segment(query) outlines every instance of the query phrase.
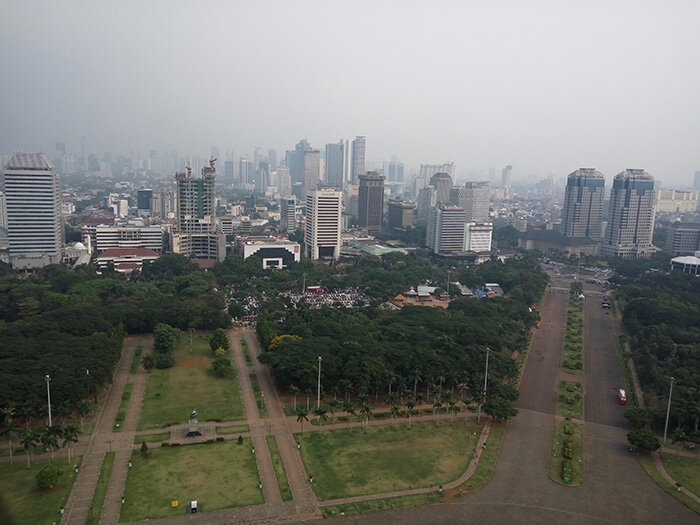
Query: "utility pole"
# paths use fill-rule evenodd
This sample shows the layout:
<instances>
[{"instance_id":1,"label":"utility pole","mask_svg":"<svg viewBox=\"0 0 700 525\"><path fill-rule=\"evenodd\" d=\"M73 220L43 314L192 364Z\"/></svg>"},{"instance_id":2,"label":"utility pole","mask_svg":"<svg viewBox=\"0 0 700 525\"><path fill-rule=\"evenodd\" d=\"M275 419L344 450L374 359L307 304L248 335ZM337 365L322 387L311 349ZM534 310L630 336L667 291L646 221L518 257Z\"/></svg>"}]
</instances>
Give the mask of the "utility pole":
<instances>
[{"instance_id":1,"label":"utility pole","mask_svg":"<svg viewBox=\"0 0 700 525\"><path fill-rule=\"evenodd\" d=\"M670 377L670 387L668 401L666 417L663 442L665 445L667 438L667 431L670 413L671 402L673 386L674 381L674 377Z\"/></svg>"},{"instance_id":2,"label":"utility pole","mask_svg":"<svg viewBox=\"0 0 700 525\"><path fill-rule=\"evenodd\" d=\"M320 387L321 367L322 357L318 356L317 360L318 364L318 373L317 394L317 409L320 409L320 392L321 394Z\"/></svg>"},{"instance_id":3,"label":"utility pole","mask_svg":"<svg viewBox=\"0 0 700 525\"><path fill-rule=\"evenodd\" d=\"M50 379L51 381L50 375L46 374L45 376L45 380L47 388L47 397L48 411L49 427L53 426L52 425L51 403L50 394Z\"/></svg>"},{"instance_id":4,"label":"utility pole","mask_svg":"<svg viewBox=\"0 0 700 525\"><path fill-rule=\"evenodd\" d=\"M487 391L488 367L490 348L486 347L486 359L485 374L483 392L482 403L479 405L477 422L480 422L481 408L485 402Z\"/></svg>"}]
</instances>

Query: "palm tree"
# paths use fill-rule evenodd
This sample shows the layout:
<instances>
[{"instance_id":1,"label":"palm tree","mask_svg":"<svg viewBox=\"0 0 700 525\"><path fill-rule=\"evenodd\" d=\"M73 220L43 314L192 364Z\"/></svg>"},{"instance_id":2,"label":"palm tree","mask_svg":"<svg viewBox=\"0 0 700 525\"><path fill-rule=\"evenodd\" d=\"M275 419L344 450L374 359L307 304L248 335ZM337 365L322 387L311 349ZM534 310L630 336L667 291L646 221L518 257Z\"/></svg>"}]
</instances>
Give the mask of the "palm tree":
<instances>
[{"instance_id":1,"label":"palm tree","mask_svg":"<svg viewBox=\"0 0 700 525\"><path fill-rule=\"evenodd\" d=\"M329 411L322 405L314 409L314 415L318 416L319 426L322 432L322 423L323 421L328 419L327 412Z\"/></svg>"},{"instance_id":2,"label":"palm tree","mask_svg":"<svg viewBox=\"0 0 700 525\"><path fill-rule=\"evenodd\" d=\"M149 373L151 372L155 365L155 361L153 356L150 354L146 355L144 355L141 359L141 364L146 372Z\"/></svg>"},{"instance_id":3,"label":"palm tree","mask_svg":"<svg viewBox=\"0 0 700 525\"><path fill-rule=\"evenodd\" d=\"M55 425L50 427L46 426L42 431L39 437L41 444L45 447L51 449L51 460L54 461L54 454L55 448L59 448L59 439L62 435L63 431L62 427Z\"/></svg>"},{"instance_id":4,"label":"palm tree","mask_svg":"<svg viewBox=\"0 0 700 525\"><path fill-rule=\"evenodd\" d=\"M455 414L456 402L453 400L455 399L450 398L448 402L450 413L451 411L451 420L453 423Z\"/></svg>"},{"instance_id":5,"label":"palm tree","mask_svg":"<svg viewBox=\"0 0 700 525\"><path fill-rule=\"evenodd\" d=\"M329 411L331 412L331 416L334 416L334 412L339 408L341 407L342 403L338 399L334 398L329 401L328 404Z\"/></svg>"},{"instance_id":6,"label":"palm tree","mask_svg":"<svg viewBox=\"0 0 700 525\"><path fill-rule=\"evenodd\" d=\"M7 415L5 417L4 426L2 434L8 437L10 454L10 463L13 464L13 457L12 438L13 434L19 434L19 427L15 421L13 420L11 416Z\"/></svg>"},{"instance_id":7,"label":"palm tree","mask_svg":"<svg viewBox=\"0 0 700 525\"><path fill-rule=\"evenodd\" d=\"M408 422L408 426L410 430L411 426L412 411L415 406L415 398L411 397L409 397L406 402L405 405L407 410Z\"/></svg>"},{"instance_id":8,"label":"palm tree","mask_svg":"<svg viewBox=\"0 0 700 525\"><path fill-rule=\"evenodd\" d=\"M9 417L10 419L16 414L16 410L15 407L11 404L9 404L9 405L0 409L0 415L1 413L6 421Z\"/></svg>"},{"instance_id":9,"label":"palm tree","mask_svg":"<svg viewBox=\"0 0 700 525\"><path fill-rule=\"evenodd\" d=\"M369 404L363 402L361 405L359 412L362 417L364 422L363 427L366 428L368 421L371 417L372 416L372 412L370 407Z\"/></svg>"},{"instance_id":10,"label":"palm tree","mask_svg":"<svg viewBox=\"0 0 700 525\"><path fill-rule=\"evenodd\" d=\"M411 379L413 379L414 383L414 389L413 394L415 399L417 396L417 385L418 383L421 379L421 373L420 369L417 368L411 371Z\"/></svg>"},{"instance_id":11,"label":"palm tree","mask_svg":"<svg viewBox=\"0 0 700 525\"><path fill-rule=\"evenodd\" d=\"M424 400L424 396L422 392L417 394L416 398L416 402L418 406L418 410L419 420L422 420L422 403Z\"/></svg>"},{"instance_id":12,"label":"palm tree","mask_svg":"<svg viewBox=\"0 0 700 525\"><path fill-rule=\"evenodd\" d=\"M441 397L437 396L436 397L433 403L433 410L434 418L436 425L438 424L437 415L439 411L443 404Z\"/></svg>"},{"instance_id":13,"label":"palm tree","mask_svg":"<svg viewBox=\"0 0 700 525\"><path fill-rule=\"evenodd\" d=\"M72 444L78 442L78 429L77 425L73 424L69 424L62 428L62 442L61 446L64 448L68 445L68 462L72 461L71 460L72 452Z\"/></svg>"},{"instance_id":14,"label":"palm tree","mask_svg":"<svg viewBox=\"0 0 700 525\"><path fill-rule=\"evenodd\" d=\"M289 387L289 391L290 393L293 397L293 410L296 411L297 406L296 402L296 398L299 393L300 393L300 389L296 386L294 385L290 385Z\"/></svg>"},{"instance_id":15,"label":"palm tree","mask_svg":"<svg viewBox=\"0 0 700 525\"><path fill-rule=\"evenodd\" d=\"M308 421L308 410L305 410L302 406L298 406L295 412L295 414L297 417L297 422L301 422L301 431L303 435L303 425L304 421Z\"/></svg>"},{"instance_id":16,"label":"palm tree","mask_svg":"<svg viewBox=\"0 0 700 525\"><path fill-rule=\"evenodd\" d=\"M78 403L77 407L77 411L80 416L81 420L81 434L84 430L84 419L86 415L90 413L91 409L90 403L87 399L83 399Z\"/></svg>"},{"instance_id":17,"label":"palm tree","mask_svg":"<svg viewBox=\"0 0 700 525\"><path fill-rule=\"evenodd\" d=\"M21 405L19 409L19 414L25 421L26 426L26 430L29 430L29 424L31 419L34 414L34 410L30 403L26 403Z\"/></svg>"},{"instance_id":18,"label":"palm tree","mask_svg":"<svg viewBox=\"0 0 700 525\"><path fill-rule=\"evenodd\" d=\"M351 432L350 422L350 418L356 413L354 405L351 402L347 401L343 403L343 405L342 409L348 414L347 425L347 429Z\"/></svg>"},{"instance_id":19,"label":"palm tree","mask_svg":"<svg viewBox=\"0 0 700 525\"><path fill-rule=\"evenodd\" d=\"M20 444L25 448L27 456L27 463L29 469L30 465L31 449L38 443L38 438L37 433L33 430L28 430L21 435L20 440L21 438Z\"/></svg>"},{"instance_id":20,"label":"palm tree","mask_svg":"<svg viewBox=\"0 0 700 525\"><path fill-rule=\"evenodd\" d=\"M308 414L309 408L310 398L311 394L311 390L312 389L308 388L305 390L306 400L306 410Z\"/></svg>"},{"instance_id":21,"label":"palm tree","mask_svg":"<svg viewBox=\"0 0 700 525\"><path fill-rule=\"evenodd\" d=\"M396 419L400 414L400 410L397 404L393 403L395 404L392 404L391 409L392 425L394 424Z\"/></svg>"},{"instance_id":22,"label":"palm tree","mask_svg":"<svg viewBox=\"0 0 700 525\"><path fill-rule=\"evenodd\" d=\"M461 382L457 384L457 385L460 395L460 414L462 414L462 412L465 402L464 404L465 398L465 393L468 388L468 386L465 382Z\"/></svg>"},{"instance_id":23,"label":"palm tree","mask_svg":"<svg viewBox=\"0 0 700 525\"><path fill-rule=\"evenodd\" d=\"M63 420L63 426L66 426L67 420L71 414L71 408L67 401L63 401L57 408L57 416Z\"/></svg>"}]
</instances>

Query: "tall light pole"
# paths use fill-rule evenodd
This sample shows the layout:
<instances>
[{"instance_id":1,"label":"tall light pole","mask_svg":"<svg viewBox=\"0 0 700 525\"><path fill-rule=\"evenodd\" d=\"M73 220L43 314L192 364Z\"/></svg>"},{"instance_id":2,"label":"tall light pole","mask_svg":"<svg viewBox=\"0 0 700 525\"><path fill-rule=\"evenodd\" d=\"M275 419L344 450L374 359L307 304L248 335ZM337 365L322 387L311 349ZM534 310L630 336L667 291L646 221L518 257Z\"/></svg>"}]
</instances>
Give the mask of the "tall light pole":
<instances>
[{"instance_id":1,"label":"tall light pole","mask_svg":"<svg viewBox=\"0 0 700 525\"><path fill-rule=\"evenodd\" d=\"M321 367L322 357L318 356L317 360L318 364L318 373L317 394L317 409L320 409L320 392L321 394L320 387Z\"/></svg>"},{"instance_id":2,"label":"tall light pole","mask_svg":"<svg viewBox=\"0 0 700 525\"><path fill-rule=\"evenodd\" d=\"M666 443L667 437L667 431L670 413L671 400L672 396L673 385L674 381L674 377L670 377L670 387L668 401L666 419L665 423L664 436L663 443Z\"/></svg>"},{"instance_id":3,"label":"tall light pole","mask_svg":"<svg viewBox=\"0 0 700 525\"><path fill-rule=\"evenodd\" d=\"M48 409L49 427L53 426L52 425L51 403L50 394L50 379L51 381L50 375L46 374L45 376L45 380L47 388L47 397Z\"/></svg>"},{"instance_id":4,"label":"tall light pole","mask_svg":"<svg viewBox=\"0 0 700 525\"><path fill-rule=\"evenodd\" d=\"M483 393L482 402L479 406L477 422L480 422L481 408L485 402L487 391L488 366L490 348L486 347L486 358L485 373Z\"/></svg>"}]
</instances>

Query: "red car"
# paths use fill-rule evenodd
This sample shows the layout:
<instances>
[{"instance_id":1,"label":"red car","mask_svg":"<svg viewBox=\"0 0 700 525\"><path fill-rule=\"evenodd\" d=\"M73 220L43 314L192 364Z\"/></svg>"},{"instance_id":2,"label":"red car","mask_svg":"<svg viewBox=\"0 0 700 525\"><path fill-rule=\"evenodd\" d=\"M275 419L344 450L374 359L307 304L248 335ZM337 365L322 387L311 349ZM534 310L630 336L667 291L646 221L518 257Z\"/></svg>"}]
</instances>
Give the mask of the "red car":
<instances>
[{"instance_id":1,"label":"red car","mask_svg":"<svg viewBox=\"0 0 700 525\"><path fill-rule=\"evenodd\" d=\"M627 401L626 397L626 393L624 389L619 389L618 394L618 398L619 404L624 405L626 405Z\"/></svg>"}]
</instances>

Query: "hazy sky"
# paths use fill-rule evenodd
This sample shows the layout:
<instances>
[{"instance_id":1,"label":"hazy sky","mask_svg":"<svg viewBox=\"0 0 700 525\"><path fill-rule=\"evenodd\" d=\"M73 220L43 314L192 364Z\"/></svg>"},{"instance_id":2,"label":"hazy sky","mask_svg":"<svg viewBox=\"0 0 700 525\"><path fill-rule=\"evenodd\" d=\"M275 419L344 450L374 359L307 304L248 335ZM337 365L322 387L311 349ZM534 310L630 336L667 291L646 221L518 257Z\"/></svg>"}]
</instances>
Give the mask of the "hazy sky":
<instances>
[{"instance_id":1,"label":"hazy sky","mask_svg":"<svg viewBox=\"0 0 700 525\"><path fill-rule=\"evenodd\" d=\"M255 147L289 149L304 136L317 148L343 137L367 135L367 159L389 159L394 153L409 165L455 161L459 171L514 165L514 176L553 170L559 177L581 166L597 167L610 178L627 167L641 167L668 184L687 185L700 165L700 3L696 1L429 1L191 1L47 2L3 0L0 5L0 154L20 149L52 151L55 141L63 141L78 154L80 135L85 135L86 152L128 152L130 148L176 150L181 154L208 156L212 145L247 156Z\"/></svg>"}]
</instances>

